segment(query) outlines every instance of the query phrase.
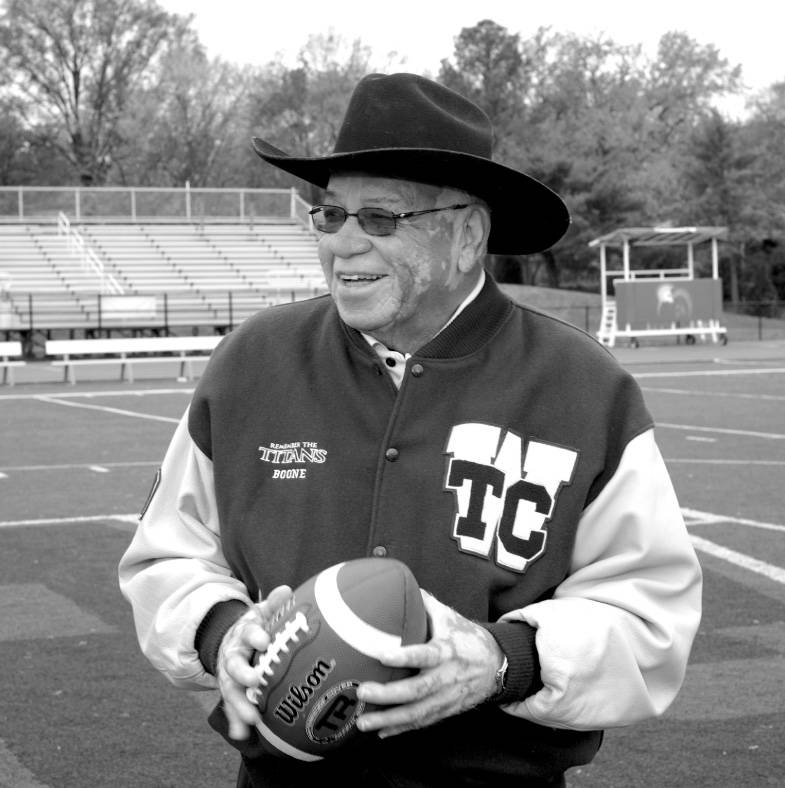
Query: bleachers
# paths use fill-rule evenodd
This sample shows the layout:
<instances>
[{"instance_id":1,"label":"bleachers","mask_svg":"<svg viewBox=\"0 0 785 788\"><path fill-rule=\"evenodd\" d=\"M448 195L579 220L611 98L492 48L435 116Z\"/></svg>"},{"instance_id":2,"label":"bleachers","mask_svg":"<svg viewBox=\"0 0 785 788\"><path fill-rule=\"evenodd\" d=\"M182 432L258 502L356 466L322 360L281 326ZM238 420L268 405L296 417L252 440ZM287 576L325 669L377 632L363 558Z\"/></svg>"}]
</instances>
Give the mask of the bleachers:
<instances>
[{"instance_id":1,"label":"bleachers","mask_svg":"<svg viewBox=\"0 0 785 788\"><path fill-rule=\"evenodd\" d=\"M266 305L308 297L326 290L312 234L298 222L289 220L257 221L253 223L71 223L71 228L79 233L126 295L155 297L155 323L164 319L167 325L235 324ZM31 322L30 307L33 303L33 324L76 328L95 322L100 312L101 283L97 276L70 251L66 236L59 235L52 224L0 224L0 271L10 277L12 316L21 327ZM111 316L103 315L103 327L110 327Z\"/></svg>"},{"instance_id":2,"label":"bleachers","mask_svg":"<svg viewBox=\"0 0 785 788\"><path fill-rule=\"evenodd\" d=\"M70 249L67 239L58 235L56 226L51 224L37 225L22 224L16 225L0 224L0 271L10 283L10 322L25 325L28 321L31 296L34 302L36 318L55 326L84 322L85 312L80 293L94 293L100 284L94 273L83 268Z\"/></svg>"}]
</instances>

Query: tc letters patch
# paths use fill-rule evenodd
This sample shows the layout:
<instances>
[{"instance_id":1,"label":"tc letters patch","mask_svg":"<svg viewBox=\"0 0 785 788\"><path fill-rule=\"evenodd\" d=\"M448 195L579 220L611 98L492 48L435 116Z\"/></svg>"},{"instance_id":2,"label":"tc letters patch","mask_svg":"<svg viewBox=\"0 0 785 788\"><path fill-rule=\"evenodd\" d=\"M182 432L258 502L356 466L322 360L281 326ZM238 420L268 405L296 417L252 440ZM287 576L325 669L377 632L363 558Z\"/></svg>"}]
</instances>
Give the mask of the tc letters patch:
<instances>
[{"instance_id":1,"label":"tc letters patch","mask_svg":"<svg viewBox=\"0 0 785 788\"><path fill-rule=\"evenodd\" d=\"M456 495L456 512L452 526L452 536L462 551L488 557L495 547L495 560L501 566L522 573L545 552L547 537L546 524L552 515L560 489L571 482L578 455L575 450L533 440L526 442L513 431L489 424L469 422L453 426L444 452L449 455L444 486Z\"/></svg>"}]
</instances>

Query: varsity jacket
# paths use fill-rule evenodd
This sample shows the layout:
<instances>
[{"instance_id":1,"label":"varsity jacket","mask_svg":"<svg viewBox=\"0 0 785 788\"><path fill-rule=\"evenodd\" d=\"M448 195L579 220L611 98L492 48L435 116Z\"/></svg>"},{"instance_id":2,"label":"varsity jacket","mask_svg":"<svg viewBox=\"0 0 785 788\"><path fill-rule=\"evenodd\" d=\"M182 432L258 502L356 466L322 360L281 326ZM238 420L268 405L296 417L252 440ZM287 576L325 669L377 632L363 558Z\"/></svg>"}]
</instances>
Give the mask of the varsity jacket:
<instances>
[{"instance_id":1,"label":"varsity jacket","mask_svg":"<svg viewBox=\"0 0 785 788\"><path fill-rule=\"evenodd\" d=\"M378 742L367 758L396 784L416 785L424 767L458 785L464 780L499 785L506 778L547 778L594 757L604 728L625 725L663 713L678 692L700 616L701 576L640 390L607 350L578 328L507 300L490 277L478 297L438 336L408 359L400 390L393 385L380 360L360 334L342 323L329 296L264 310L228 335L215 351L165 457L158 485L120 566L120 585L133 607L140 646L151 662L177 686L214 689L214 652L231 616L279 584L297 585L327 565L367 555L387 555L406 562L423 588L493 633L510 659L509 687L499 706L486 705L431 727ZM257 785L266 785L264 774L284 768L278 759L273 768L252 740L237 744ZM220 706L210 722L226 735ZM292 769L336 768L293 764Z\"/></svg>"}]
</instances>

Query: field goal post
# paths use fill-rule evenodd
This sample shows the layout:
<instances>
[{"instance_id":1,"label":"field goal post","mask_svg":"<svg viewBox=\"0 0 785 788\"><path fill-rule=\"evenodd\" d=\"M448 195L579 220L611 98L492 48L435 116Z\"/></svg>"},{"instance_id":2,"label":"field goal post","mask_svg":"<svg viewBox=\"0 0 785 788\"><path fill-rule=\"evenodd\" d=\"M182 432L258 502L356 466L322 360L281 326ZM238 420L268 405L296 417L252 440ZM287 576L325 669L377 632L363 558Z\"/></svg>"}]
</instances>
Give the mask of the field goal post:
<instances>
[{"instance_id":1,"label":"field goal post","mask_svg":"<svg viewBox=\"0 0 785 788\"><path fill-rule=\"evenodd\" d=\"M708 336L713 342L727 342L727 331L719 322L722 303L722 288L719 273L719 241L727 239L727 227L643 227L621 228L590 241L588 246L599 249L602 317L597 336L604 345L613 346L619 337L626 337L635 348L640 338L663 336L685 337L685 342L693 344L697 335L704 341ZM659 268L634 268L631 251L635 247L661 247L666 246L686 246L686 262L682 267ZM695 277L695 246L708 242L711 247L711 277ZM619 250L621 254L621 268L609 268L607 249ZM613 293L609 289L609 280L613 285Z\"/></svg>"}]
</instances>

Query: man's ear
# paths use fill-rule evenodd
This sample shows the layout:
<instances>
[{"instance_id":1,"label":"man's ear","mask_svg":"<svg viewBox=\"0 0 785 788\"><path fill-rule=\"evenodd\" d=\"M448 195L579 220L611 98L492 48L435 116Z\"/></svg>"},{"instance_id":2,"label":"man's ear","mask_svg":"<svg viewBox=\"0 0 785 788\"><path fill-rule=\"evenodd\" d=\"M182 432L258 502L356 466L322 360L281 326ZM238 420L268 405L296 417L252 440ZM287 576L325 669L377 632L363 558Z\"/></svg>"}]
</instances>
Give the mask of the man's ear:
<instances>
[{"instance_id":1,"label":"man's ear","mask_svg":"<svg viewBox=\"0 0 785 788\"><path fill-rule=\"evenodd\" d=\"M487 242L490 231L490 216L488 210L482 205L471 205L462 221L459 237L460 246L458 260L458 268L462 273L467 274L479 263L484 259L487 248Z\"/></svg>"}]
</instances>

